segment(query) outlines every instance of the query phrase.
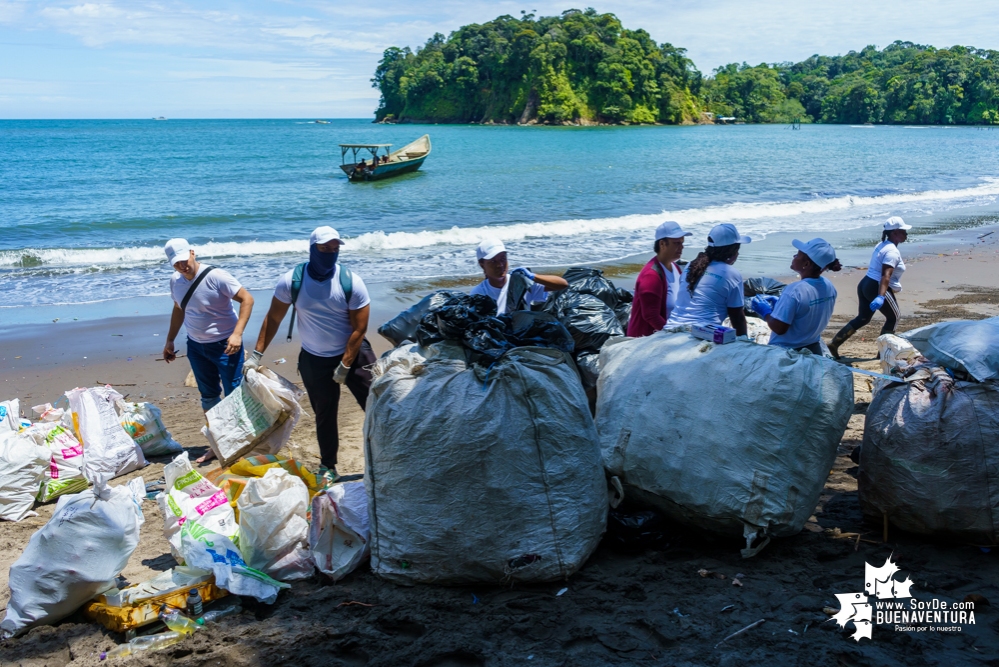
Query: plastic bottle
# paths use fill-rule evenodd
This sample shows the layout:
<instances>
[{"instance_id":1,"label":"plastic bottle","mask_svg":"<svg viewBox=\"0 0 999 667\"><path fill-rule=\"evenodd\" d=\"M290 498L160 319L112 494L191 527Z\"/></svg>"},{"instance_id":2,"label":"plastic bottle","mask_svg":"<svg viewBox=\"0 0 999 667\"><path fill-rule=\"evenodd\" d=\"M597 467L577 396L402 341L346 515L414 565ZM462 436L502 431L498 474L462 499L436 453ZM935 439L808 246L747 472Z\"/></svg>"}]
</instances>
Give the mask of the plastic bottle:
<instances>
[{"instance_id":1,"label":"plastic bottle","mask_svg":"<svg viewBox=\"0 0 999 667\"><path fill-rule=\"evenodd\" d=\"M120 645L110 651L102 654L102 659L117 657L122 657L145 651L155 651L172 645L181 642L183 637L180 633L171 631L158 634L137 637L125 644Z\"/></svg>"},{"instance_id":2,"label":"plastic bottle","mask_svg":"<svg viewBox=\"0 0 999 667\"><path fill-rule=\"evenodd\" d=\"M235 602L227 606L207 611L198 619L198 623L201 624L220 621L220 619L240 613L242 609L240 602Z\"/></svg>"},{"instance_id":3,"label":"plastic bottle","mask_svg":"<svg viewBox=\"0 0 999 667\"><path fill-rule=\"evenodd\" d=\"M203 606L202 599L197 589L190 589L187 599L187 611L191 616L198 617L202 615L203 611Z\"/></svg>"},{"instance_id":4,"label":"plastic bottle","mask_svg":"<svg viewBox=\"0 0 999 667\"><path fill-rule=\"evenodd\" d=\"M175 609L169 609L164 605L161 609L159 616L160 620L164 622L170 631L178 632L182 635L188 635L193 633L200 627L199 624L185 616Z\"/></svg>"}]
</instances>

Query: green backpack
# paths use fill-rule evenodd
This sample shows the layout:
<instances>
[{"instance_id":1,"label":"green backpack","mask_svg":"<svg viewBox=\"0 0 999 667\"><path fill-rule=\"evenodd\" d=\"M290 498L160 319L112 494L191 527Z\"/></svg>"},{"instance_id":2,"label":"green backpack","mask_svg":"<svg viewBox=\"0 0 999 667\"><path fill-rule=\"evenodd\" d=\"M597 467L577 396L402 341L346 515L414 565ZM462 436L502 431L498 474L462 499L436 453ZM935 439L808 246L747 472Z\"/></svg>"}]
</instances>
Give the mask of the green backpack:
<instances>
[{"instance_id":1,"label":"green backpack","mask_svg":"<svg viewBox=\"0 0 999 667\"><path fill-rule=\"evenodd\" d=\"M296 265L292 276L291 293L291 302L293 310L291 315L287 337L287 342L291 342L297 309L296 304L301 289L307 262ZM344 294L349 311L349 305L352 295L353 278L352 273L348 267L340 264L339 281Z\"/></svg>"}]
</instances>

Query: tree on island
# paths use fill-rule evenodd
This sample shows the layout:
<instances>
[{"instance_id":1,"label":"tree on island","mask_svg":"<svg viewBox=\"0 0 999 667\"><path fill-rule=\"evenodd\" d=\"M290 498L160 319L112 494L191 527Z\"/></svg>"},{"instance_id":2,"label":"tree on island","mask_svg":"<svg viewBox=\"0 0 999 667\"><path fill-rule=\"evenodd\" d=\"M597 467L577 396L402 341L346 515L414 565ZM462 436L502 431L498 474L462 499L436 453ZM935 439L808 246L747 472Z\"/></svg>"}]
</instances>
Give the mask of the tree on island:
<instances>
[{"instance_id":1,"label":"tree on island","mask_svg":"<svg viewBox=\"0 0 999 667\"><path fill-rule=\"evenodd\" d=\"M874 45L842 56L813 56L799 63L725 65L704 79L682 48L655 42L646 31L625 29L615 15L570 9L555 17L503 16L484 24L463 26L447 37L437 33L414 53L410 48L387 48L371 82L382 94L375 121L402 121L570 124L610 123L631 124L683 124L725 115L753 123L817 122L830 123L999 124L999 51L960 46L944 49L898 41L879 51Z\"/></svg>"}]
</instances>

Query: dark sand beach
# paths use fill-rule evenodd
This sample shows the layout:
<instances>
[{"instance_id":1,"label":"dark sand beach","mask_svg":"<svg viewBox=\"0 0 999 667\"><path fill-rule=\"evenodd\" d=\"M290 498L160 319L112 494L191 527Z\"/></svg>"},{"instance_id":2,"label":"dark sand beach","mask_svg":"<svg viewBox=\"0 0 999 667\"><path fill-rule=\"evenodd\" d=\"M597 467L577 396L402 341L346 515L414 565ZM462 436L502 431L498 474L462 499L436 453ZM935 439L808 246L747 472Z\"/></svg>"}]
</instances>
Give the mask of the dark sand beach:
<instances>
[{"instance_id":1,"label":"dark sand beach","mask_svg":"<svg viewBox=\"0 0 999 667\"><path fill-rule=\"evenodd\" d=\"M871 386L864 376L855 376L855 411L813 517L798 536L776 540L754 559L741 560L737 543L710 540L683 528L670 534L668 547L623 555L602 544L583 569L567 582L505 588L401 587L375 578L364 566L337 585L318 577L294 583L271 607L246 601L244 612L163 651L124 660L147 665L369 665L373 666L586 665L996 665L999 654L999 550L890 532L883 543L882 526L865 523L857 501L857 467L848 456L861 441ZM165 424L194 457L206 451L197 391L183 385L189 369L185 359L168 366L157 359L167 327L166 317L36 325L6 332L0 340L0 399L19 397L25 407L54 400L70 387L110 383L132 400L150 400L162 409ZM958 602L975 593L992 602L976 606L976 624L954 633L909 633L878 626L871 641L855 642L822 610L839 606L834 593L863 590L865 561L879 566L889 554L915 583L912 591ZM939 320L999 316L999 244L989 238L911 261L904 279L902 331ZM98 665L99 655L121 639L77 614L55 626L37 628L19 638L0 642L0 665ZM137 583L173 566L156 502L146 501L141 540L123 575ZM39 516L0 525L0 609L8 601L7 573L31 535L51 516L55 503L35 507ZM360 408L345 397L341 404L341 473L363 473ZM858 268L833 276L840 297L825 340L855 314ZM855 367L877 370L875 341L882 320L876 320L840 350ZM313 467L319 462L311 409L306 410L285 452ZM296 382L297 343L285 344L283 330L265 357L274 370ZM114 482L141 475L147 482L161 478L165 460L153 460L148 467ZM261 307L247 331L246 342L255 340ZM370 338L379 353L388 346L371 328ZM720 644L731 633L761 620L765 622ZM619 284L632 288L633 278L614 276ZM700 577L702 568L725 576Z\"/></svg>"}]
</instances>

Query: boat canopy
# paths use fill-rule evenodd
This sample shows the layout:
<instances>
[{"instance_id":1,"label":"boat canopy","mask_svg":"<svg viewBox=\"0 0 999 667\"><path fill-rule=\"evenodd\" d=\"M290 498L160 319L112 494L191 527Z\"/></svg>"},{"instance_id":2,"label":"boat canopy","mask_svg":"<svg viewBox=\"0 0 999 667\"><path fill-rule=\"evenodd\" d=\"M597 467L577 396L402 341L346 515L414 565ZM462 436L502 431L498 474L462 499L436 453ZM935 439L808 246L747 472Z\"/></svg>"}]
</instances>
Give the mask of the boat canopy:
<instances>
[{"instance_id":1,"label":"boat canopy","mask_svg":"<svg viewBox=\"0 0 999 667\"><path fill-rule=\"evenodd\" d=\"M366 149L373 156L378 156L380 149L385 149L384 153L388 153L392 144L340 144L342 161L345 161L345 156L348 151L352 152L354 163L357 163L357 157L359 152Z\"/></svg>"}]
</instances>

